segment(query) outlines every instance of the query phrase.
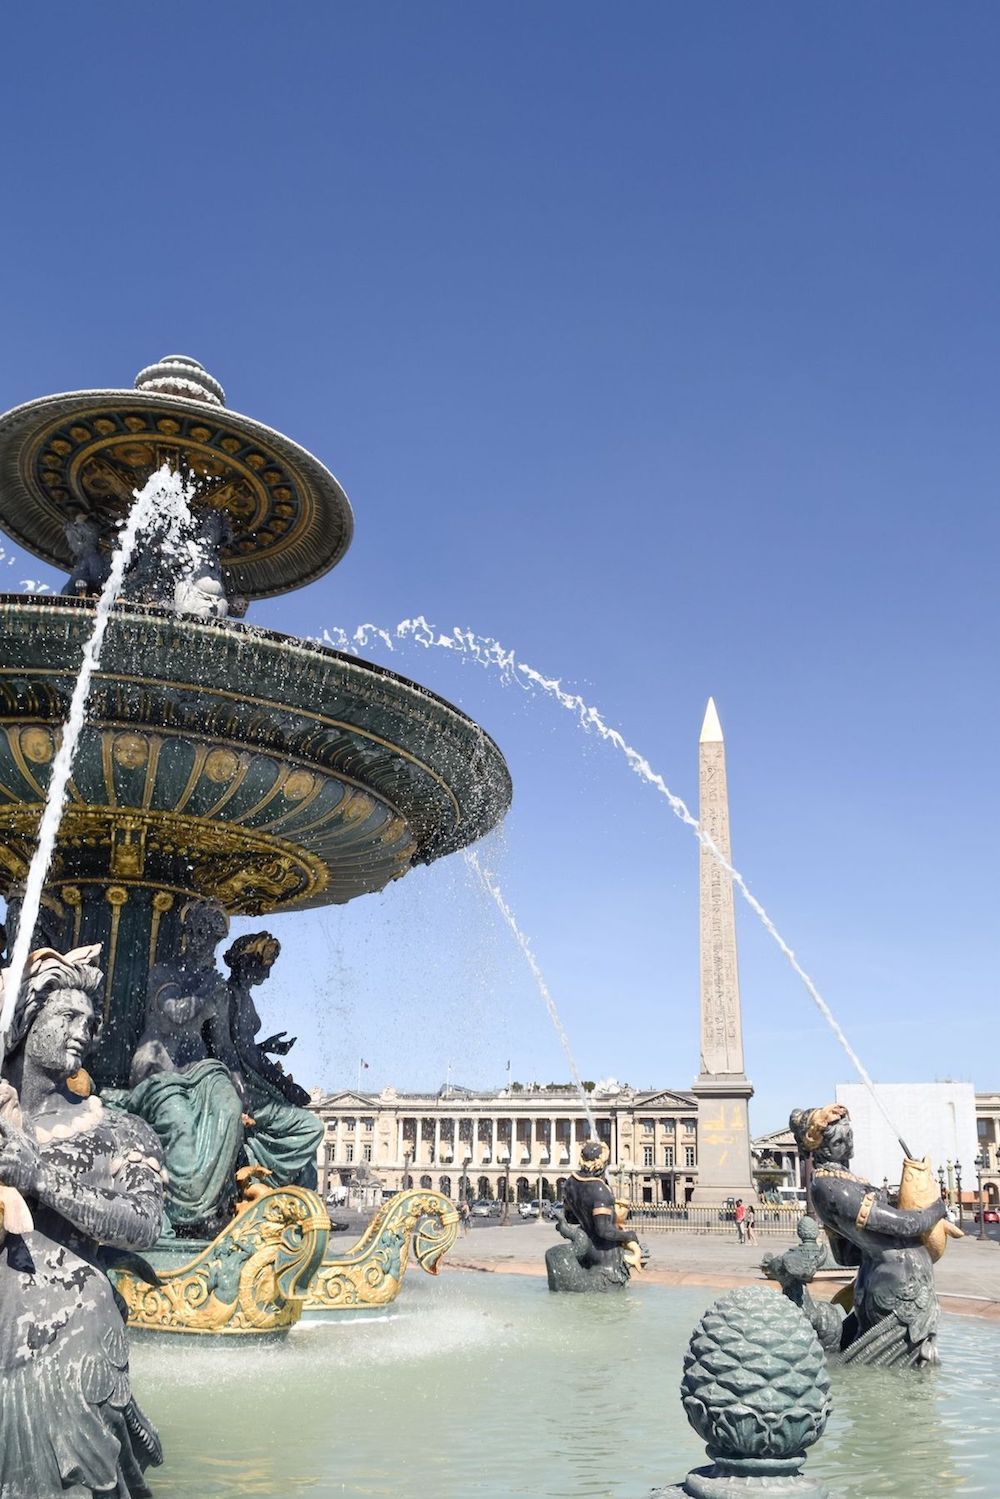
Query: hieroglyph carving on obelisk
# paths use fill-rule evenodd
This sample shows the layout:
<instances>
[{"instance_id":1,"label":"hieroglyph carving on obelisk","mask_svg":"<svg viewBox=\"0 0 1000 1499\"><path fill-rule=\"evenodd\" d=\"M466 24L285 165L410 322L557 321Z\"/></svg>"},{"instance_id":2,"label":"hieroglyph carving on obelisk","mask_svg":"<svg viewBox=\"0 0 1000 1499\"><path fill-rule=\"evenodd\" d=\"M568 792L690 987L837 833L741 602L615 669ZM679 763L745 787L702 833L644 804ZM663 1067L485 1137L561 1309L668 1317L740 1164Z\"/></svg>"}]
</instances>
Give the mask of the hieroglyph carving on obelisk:
<instances>
[{"instance_id":1,"label":"hieroglyph carving on obelisk","mask_svg":"<svg viewBox=\"0 0 1000 1499\"><path fill-rule=\"evenodd\" d=\"M744 1068L732 877L703 843L700 848L700 985L701 1007L701 1074L743 1074ZM731 862L728 798L724 740L713 698L709 700L702 728L699 747L699 822L726 861Z\"/></svg>"},{"instance_id":2,"label":"hieroglyph carving on obelisk","mask_svg":"<svg viewBox=\"0 0 1000 1499\"><path fill-rule=\"evenodd\" d=\"M734 1197L753 1198L748 1103L754 1089L745 1077L732 875L703 843L700 850L700 985L701 1069L693 1090L698 1100L698 1179L693 1198L696 1204L721 1204ZM699 742L699 821L723 859L731 863L728 797L724 740L714 701L709 699Z\"/></svg>"}]
</instances>

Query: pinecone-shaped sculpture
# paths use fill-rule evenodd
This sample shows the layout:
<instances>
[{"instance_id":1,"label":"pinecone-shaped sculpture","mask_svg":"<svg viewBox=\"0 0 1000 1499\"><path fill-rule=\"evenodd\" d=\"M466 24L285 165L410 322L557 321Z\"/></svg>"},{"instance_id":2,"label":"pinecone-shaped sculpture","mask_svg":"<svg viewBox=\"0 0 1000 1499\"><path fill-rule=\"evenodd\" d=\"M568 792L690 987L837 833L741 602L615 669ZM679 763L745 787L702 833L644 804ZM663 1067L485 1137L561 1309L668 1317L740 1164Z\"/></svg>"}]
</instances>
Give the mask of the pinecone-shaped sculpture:
<instances>
[{"instance_id":1,"label":"pinecone-shaped sculpture","mask_svg":"<svg viewBox=\"0 0 1000 1499\"><path fill-rule=\"evenodd\" d=\"M757 1490L770 1496L822 1496L828 1492L801 1474L807 1448L822 1435L830 1411L830 1384L823 1349L805 1315L786 1298L765 1287L743 1287L715 1301L694 1330L685 1358L681 1389L684 1406L691 1425L705 1441L712 1466L692 1472L681 1488L665 1492L707 1499L737 1494L750 1496Z\"/></svg>"}]
</instances>

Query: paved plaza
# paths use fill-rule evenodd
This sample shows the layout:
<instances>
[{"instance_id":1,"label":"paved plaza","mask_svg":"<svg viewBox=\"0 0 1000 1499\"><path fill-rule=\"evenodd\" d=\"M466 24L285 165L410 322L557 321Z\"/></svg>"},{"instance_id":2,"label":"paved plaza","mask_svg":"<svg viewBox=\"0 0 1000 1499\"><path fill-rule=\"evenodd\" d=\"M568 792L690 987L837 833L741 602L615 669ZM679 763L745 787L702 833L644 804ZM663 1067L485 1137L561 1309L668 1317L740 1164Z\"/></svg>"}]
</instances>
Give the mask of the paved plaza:
<instances>
[{"instance_id":1,"label":"paved plaza","mask_svg":"<svg viewBox=\"0 0 1000 1499\"><path fill-rule=\"evenodd\" d=\"M704 1285L721 1288L761 1282L760 1263L763 1255L789 1247L792 1241L768 1236L756 1245L740 1245L735 1236L674 1232L643 1232L639 1231L651 1257L644 1275L651 1283ZM467 1235L461 1235L444 1262L444 1269L544 1275L544 1250L560 1240L551 1223L543 1220L472 1226ZM1000 1320L1000 1241L995 1237L982 1241L968 1234L962 1241L953 1241L936 1269L937 1288L946 1310ZM816 1286L817 1295L834 1293L848 1276L826 1280ZM332 1236L332 1241L352 1242L352 1234Z\"/></svg>"}]
</instances>

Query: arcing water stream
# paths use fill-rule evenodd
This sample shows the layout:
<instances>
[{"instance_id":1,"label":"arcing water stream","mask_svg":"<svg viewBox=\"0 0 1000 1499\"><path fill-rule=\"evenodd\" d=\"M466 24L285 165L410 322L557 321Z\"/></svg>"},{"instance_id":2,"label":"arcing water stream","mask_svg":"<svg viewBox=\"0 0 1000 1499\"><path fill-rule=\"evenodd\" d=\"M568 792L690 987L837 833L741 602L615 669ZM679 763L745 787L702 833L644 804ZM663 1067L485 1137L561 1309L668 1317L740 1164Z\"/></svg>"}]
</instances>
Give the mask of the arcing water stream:
<instances>
[{"instance_id":1,"label":"arcing water stream","mask_svg":"<svg viewBox=\"0 0 1000 1499\"><path fill-rule=\"evenodd\" d=\"M583 730L594 730L622 754L632 770L664 797L674 815L690 828L715 861L723 868L789 963L854 1066L885 1121L909 1156L909 1151L892 1120L870 1076L821 993L739 871L729 862L683 801L639 752L629 745L620 732L609 725L596 707L587 704L579 695L565 691L559 679L548 677L519 659L496 640L456 628L449 634L440 633L421 616L401 621L392 631L372 624L361 625L350 635L341 629L323 631L322 642L344 652L358 654L378 639L392 652L397 644L411 641L427 649L440 648L468 657L480 665L496 668L504 681L544 691L575 716ZM519 931L504 905L499 906L517 937ZM533 957L529 958L536 980L540 979ZM561 1037L565 1034L554 1016Z\"/></svg>"},{"instance_id":2,"label":"arcing water stream","mask_svg":"<svg viewBox=\"0 0 1000 1499\"><path fill-rule=\"evenodd\" d=\"M181 560L184 529L191 524L189 500L193 491L185 481L165 466L151 476L141 491L135 491L135 502L121 531L106 581L96 605L93 631L87 642L48 785L47 796L26 881L11 960L3 976L3 1000L0 1009L0 1062L31 946L45 879L56 842L76 750L83 727L92 677L99 664L103 642L112 609L141 534L155 525L158 543Z\"/></svg>"},{"instance_id":3,"label":"arcing water stream","mask_svg":"<svg viewBox=\"0 0 1000 1499\"><path fill-rule=\"evenodd\" d=\"M593 1139L598 1138L590 1098L581 1080L567 1033L562 1023L558 1010L527 937L521 929L492 874L483 865L474 849L465 849L464 854L468 866L478 878L487 894L492 898L504 920L510 929L528 964L566 1057L572 1078L586 1115L589 1136ZM554 1150L554 1140L549 1149Z\"/></svg>"}]
</instances>

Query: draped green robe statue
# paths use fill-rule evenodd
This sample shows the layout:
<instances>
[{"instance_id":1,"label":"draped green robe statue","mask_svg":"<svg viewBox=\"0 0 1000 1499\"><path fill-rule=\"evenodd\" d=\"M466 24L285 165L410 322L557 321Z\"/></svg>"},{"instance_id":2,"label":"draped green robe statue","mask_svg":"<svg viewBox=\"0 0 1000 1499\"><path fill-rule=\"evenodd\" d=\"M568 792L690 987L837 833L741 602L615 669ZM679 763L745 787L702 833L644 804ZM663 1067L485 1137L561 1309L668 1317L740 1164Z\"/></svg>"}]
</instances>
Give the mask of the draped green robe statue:
<instances>
[{"instance_id":1,"label":"draped green robe statue","mask_svg":"<svg viewBox=\"0 0 1000 1499\"><path fill-rule=\"evenodd\" d=\"M229 928L222 908L207 902L191 904L184 914L184 946L178 960L155 964L149 975L146 1028L133 1058L130 1090L105 1090L105 1100L148 1121L161 1141L168 1176L166 1214L171 1229L185 1236L213 1237L231 1217L236 1195L235 1173L243 1149L246 1100L241 1080L220 1060L210 1055L206 1038L223 1023L228 997L226 985L213 960L216 947Z\"/></svg>"},{"instance_id":2,"label":"draped green robe statue","mask_svg":"<svg viewBox=\"0 0 1000 1499\"><path fill-rule=\"evenodd\" d=\"M245 1152L251 1161L268 1169L278 1184L317 1187L316 1157L325 1134L323 1122L305 1108L309 1096L269 1054L286 1055L295 1042L282 1032L261 1042L256 1039L262 1024L252 997L252 989L267 979L281 946L267 931L239 937L224 955L231 974L228 985L228 1035L212 1047L242 1079L253 1123L246 1129Z\"/></svg>"}]
</instances>

